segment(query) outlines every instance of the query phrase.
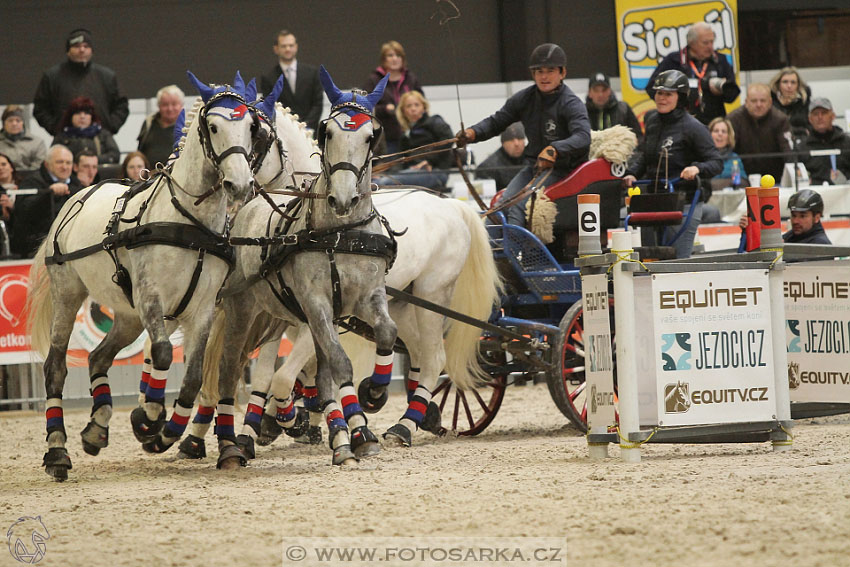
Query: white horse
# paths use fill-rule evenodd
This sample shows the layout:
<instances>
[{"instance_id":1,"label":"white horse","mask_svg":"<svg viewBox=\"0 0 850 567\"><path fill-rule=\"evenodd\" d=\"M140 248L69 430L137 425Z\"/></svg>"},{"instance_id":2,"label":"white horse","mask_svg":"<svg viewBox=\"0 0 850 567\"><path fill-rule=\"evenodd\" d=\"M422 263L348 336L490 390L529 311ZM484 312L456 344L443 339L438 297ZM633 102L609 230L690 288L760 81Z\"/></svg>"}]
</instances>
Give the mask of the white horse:
<instances>
[{"instance_id":1,"label":"white horse","mask_svg":"<svg viewBox=\"0 0 850 567\"><path fill-rule=\"evenodd\" d=\"M115 355L146 329L151 339L152 370L144 408L137 408L131 416L135 435L144 443L154 442L165 421L164 386L173 357L169 335L180 325L184 331L186 374L172 420L177 428L185 425L200 386L203 355L210 329L215 299L232 262L232 251L225 237L228 204L247 195L253 181L248 159L252 148L255 118L246 104L246 89L238 72L233 86L210 87L188 74L204 102L189 126L185 142L171 168L155 175L149 183L132 187L111 181L77 193L63 206L36 255L31 271L28 304L33 348L45 356L46 407L48 451L44 458L45 471L59 481L66 479L71 465L67 452L61 397L67 372L65 356L77 310L88 294L114 311L114 324L104 340L89 356L93 402L92 420L82 432L84 451L95 455L108 444L108 424L113 410L107 374Z\"/></svg>"},{"instance_id":2,"label":"white horse","mask_svg":"<svg viewBox=\"0 0 850 567\"><path fill-rule=\"evenodd\" d=\"M498 298L500 283L483 222L465 203L412 189L377 192L371 197L375 206L393 227L405 233L397 237L398 255L387 276L387 285L410 290L416 296L451 308L475 318L486 320ZM411 372L408 410L384 436L389 441L409 446L413 432L422 425L423 417L440 374L444 369L461 389L468 389L485 376L477 364L479 330L467 325L444 321L442 315L393 299L389 304L390 313L411 356ZM273 344L253 375L251 397L239 441L249 456L253 456L253 441L260 433L260 422L267 393L274 392L265 415L276 416L289 435L296 437L304 432L306 424L294 411L292 391L296 376L315 356L311 335L295 325L286 332L294 345L283 366L271 377L277 343ZM205 380L201 405L190 436L180 445L184 456L205 457L204 437L212 407L202 407L213 400L218 368L215 363L205 367ZM391 358L391 352L382 356L375 372L361 383L361 400L368 411L376 411L386 398L386 388L390 377L385 365ZM375 345L348 333L343 339L358 375L363 376L375 357ZM270 191L284 188L277 172L290 167L277 159L278 152L271 151L255 177ZM276 121L278 136L295 157L295 147L301 147L300 156L311 146L293 130L291 115L279 111ZM246 340L241 359L245 364L249 354L262 340L279 339L280 333L269 332L270 319L263 317L255 322L252 338ZM351 442L357 456L367 455L377 447L374 437L365 426ZM316 171L316 164L295 164L295 170ZM252 299L243 293L237 303L244 307ZM276 202L281 206L288 200L275 195ZM343 397L354 393L352 388L343 392ZM266 220L274 214L266 207ZM445 326L449 332L444 341Z\"/></svg>"},{"instance_id":3,"label":"white horse","mask_svg":"<svg viewBox=\"0 0 850 567\"><path fill-rule=\"evenodd\" d=\"M263 312L292 323L308 322L317 351L317 385L322 411L329 428L334 464L346 464L355 461L344 414L351 414L352 408L341 408L335 400L336 386L353 388L351 365L338 341L336 322L339 318L354 315L370 324L375 331L379 347L390 353L396 338L396 328L387 311L384 276L394 257L394 243L384 232L384 226L372 207L370 183L371 160L378 133L371 111L382 95L386 81L382 81L371 94L364 96L340 92L322 67L319 77L332 104L331 115L322 125L324 143L320 175L312 188L311 198L299 201L289 212L298 218L291 222L269 208L265 200L254 200L241 210L232 228L232 242L250 242L260 238L267 246L240 246L237 251L237 263L230 286L254 279L258 274L267 281L248 287L243 292L254 297L252 302L235 295L226 296L222 302L226 319L224 343L227 347L222 354L218 387L220 407L223 400L232 400L240 367L241 352L256 317ZM228 468L245 462L244 456L219 454L219 467ZM216 433L221 447L222 439L234 439L232 421L228 429L217 423Z\"/></svg>"}]
</instances>

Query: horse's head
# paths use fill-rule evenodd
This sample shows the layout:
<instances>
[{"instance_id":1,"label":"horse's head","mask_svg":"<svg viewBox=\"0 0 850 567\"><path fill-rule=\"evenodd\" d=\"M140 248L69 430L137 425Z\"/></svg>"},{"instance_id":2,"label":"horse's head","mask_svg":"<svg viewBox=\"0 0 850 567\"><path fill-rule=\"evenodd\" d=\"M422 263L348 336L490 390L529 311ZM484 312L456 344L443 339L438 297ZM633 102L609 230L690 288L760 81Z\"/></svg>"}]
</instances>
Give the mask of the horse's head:
<instances>
[{"instance_id":1,"label":"horse's head","mask_svg":"<svg viewBox=\"0 0 850 567\"><path fill-rule=\"evenodd\" d=\"M254 139L259 127L257 118L248 106L246 87L238 71L233 85L208 86L196 78L191 72L187 72L190 80L198 90L204 104L197 118L201 141L207 158L213 163L219 175L222 188L233 198L241 200L252 187L253 177L249 161L253 146Z\"/></svg>"},{"instance_id":2,"label":"horse's head","mask_svg":"<svg viewBox=\"0 0 850 567\"><path fill-rule=\"evenodd\" d=\"M343 92L336 87L323 65L320 69L320 79L332 106L330 116L320 124L317 134L319 145L323 152L322 169L327 187L328 204L338 216L348 216L361 199L364 187L367 194L370 181L372 155L381 135L381 127L373 114L374 107L381 98L389 75L384 77L372 93Z\"/></svg>"}]
</instances>

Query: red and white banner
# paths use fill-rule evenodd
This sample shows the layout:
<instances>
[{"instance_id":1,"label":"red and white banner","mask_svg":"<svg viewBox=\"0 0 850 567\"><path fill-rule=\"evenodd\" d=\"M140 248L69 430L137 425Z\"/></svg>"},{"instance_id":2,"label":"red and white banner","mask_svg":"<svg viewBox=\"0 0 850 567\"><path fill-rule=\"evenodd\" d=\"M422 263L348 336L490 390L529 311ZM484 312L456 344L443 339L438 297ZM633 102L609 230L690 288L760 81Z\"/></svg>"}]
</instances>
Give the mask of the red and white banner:
<instances>
[{"instance_id":1,"label":"red and white banner","mask_svg":"<svg viewBox=\"0 0 850 567\"><path fill-rule=\"evenodd\" d=\"M27 333L26 324L23 313L26 301L30 267L32 263L30 260L0 262L0 364L9 364L28 363L33 361L30 351L30 338Z\"/></svg>"}]
</instances>

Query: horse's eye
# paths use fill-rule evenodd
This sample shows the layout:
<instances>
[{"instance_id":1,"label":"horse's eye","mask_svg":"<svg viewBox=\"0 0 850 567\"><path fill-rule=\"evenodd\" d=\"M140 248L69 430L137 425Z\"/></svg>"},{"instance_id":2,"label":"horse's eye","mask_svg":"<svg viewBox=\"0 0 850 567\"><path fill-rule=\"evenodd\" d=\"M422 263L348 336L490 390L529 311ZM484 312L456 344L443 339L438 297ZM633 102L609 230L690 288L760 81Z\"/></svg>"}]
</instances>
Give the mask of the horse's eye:
<instances>
[{"instance_id":1,"label":"horse's eye","mask_svg":"<svg viewBox=\"0 0 850 567\"><path fill-rule=\"evenodd\" d=\"M212 134L216 134L217 132L217 128L215 125L211 125L210 127L210 131Z\"/></svg>"}]
</instances>

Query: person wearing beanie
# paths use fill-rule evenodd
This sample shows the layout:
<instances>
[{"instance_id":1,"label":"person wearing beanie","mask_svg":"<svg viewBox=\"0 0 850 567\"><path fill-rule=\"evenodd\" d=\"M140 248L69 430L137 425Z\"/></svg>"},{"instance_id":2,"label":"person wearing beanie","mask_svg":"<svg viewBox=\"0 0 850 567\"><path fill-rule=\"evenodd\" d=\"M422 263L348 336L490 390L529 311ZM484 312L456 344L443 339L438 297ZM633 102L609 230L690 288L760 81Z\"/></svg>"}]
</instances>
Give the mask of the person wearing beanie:
<instances>
[{"instance_id":1,"label":"person wearing beanie","mask_svg":"<svg viewBox=\"0 0 850 567\"><path fill-rule=\"evenodd\" d=\"M629 105L618 100L611 88L609 77L603 73L599 72L592 75L589 82L588 93L586 99L586 106L592 131L600 131L616 125L622 125L631 129L639 141L643 135L640 123Z\"/></svg>"},{"instance_id":2,"label":"person wearing beanie","mask_svg":"<svg viewBox=\"0 0 850 567\"><path fill-rule=\"evenodd\" d=\"M45 159L47 151L44 141L31 135L26 132L23 107L16 105L8 105L2 115L2 127L0 131L0 153L6 154L17 170L37 170Z\"/></svg>"},{"instance_id":3,"label":"person wearing beanie","mask_svg":"<svg viewBox=\"0 0 850 567\"><path fill-rule=\"evenodd\" d=\"M104 128L115 134L124 123L129 113L128 100L120 92L114 71L91 61L93 54L93 40L91 32L85 29L80 28L72 31L67 37L65 43L67 59L44 72L35 93L33 115L41 126L51 134L57 134L60 122L72 99L82 96L90 97L94 102L96 111L102 122Z\"/></svg>"},{"instance_id":4,"label":"person wearing beanie","mask_svg":"<svg viewBox=\"0 0 850 567\"><path fill-rule=\"evenodd\" d=\"M524 165L523 154L526 144L524 129L521 122L516 122L507 128L501 135L501 148L489 156L476 168L475 173L476 178L486 178L495 180L497 191L504 189Z\"/></svg>"}]
</instances>

